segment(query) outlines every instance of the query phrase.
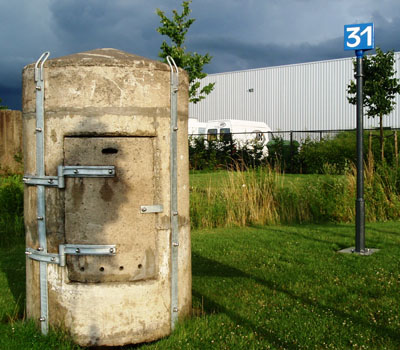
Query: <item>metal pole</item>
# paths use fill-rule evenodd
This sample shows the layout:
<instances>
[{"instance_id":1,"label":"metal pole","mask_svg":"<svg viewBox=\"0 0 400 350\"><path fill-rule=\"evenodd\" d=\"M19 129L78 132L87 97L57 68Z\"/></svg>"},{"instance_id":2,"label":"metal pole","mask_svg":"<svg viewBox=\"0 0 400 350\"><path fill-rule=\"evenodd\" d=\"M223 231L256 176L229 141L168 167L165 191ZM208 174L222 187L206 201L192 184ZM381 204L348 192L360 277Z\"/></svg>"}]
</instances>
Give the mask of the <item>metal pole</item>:
<instances>
[{"instance_id":1,"label":"metal pole","mask_svg":"<svg viewBox=\"0 0 400 350\"><path fill-rule=\"evenodd\" d=\"M35 64L35 75L34 75L36 86L36 176L41 177L45 177L44 146L44 73L43 66L50 54L49 52L44 52ZM45 186L37 186L37 221L39 246L38 250L47 253L46 222L46 215L45 190ZM46 335L48 332L48 301L47 278L47 263L42 261L39 263L40 295L40 318L42 334Z\"/></svg>"},{"instance_id":2,"label":"metal pole","mask_svg":"<svg viewBox=\"0 0 400 350\"><path fill-rule=\"evenodd\" d=\"M357 62L356 78L357 88L357 187L356 210L356 234L355 253L365 253L365 212L364 191L363 146L363 63L362 65L364 50L356 50Z\"/></svg>"},{"instance_id":3,"label":"metal pole","mask_svg":"<svg viewBox=\"0 0 400 350\"><path fill-rule=\"evenodd\" d=\"M171 89L170 95L171 111L171 124L170 122L171 143L170 148L171 158L170 162L171 168L171 220L171 328L173 331L178 320L179 295L178 284L179 286L178 275L179 271L178 266L179 231L178 216L178 202L177 179L178 174L177 165L177 143L178 131L177 104L179 81L178 68L172 57L168 56L167 61L170 67L171 73L170 77L171 81L170 83Z\"/></svg>"}]
</instances>

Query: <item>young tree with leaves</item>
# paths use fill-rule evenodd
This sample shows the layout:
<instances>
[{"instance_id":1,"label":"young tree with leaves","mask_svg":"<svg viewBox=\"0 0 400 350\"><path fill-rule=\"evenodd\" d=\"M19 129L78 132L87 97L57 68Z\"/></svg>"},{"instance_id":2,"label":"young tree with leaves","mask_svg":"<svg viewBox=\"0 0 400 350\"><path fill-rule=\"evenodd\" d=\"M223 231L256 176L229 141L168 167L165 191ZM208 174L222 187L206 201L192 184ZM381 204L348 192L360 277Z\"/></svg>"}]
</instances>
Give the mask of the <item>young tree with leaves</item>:
<instances>
[{"instance_id":1,"label":"young tree with leaves","mask_svg":"<svg viewBox=\"0 0 400 350\"><path fill-rule=\"evenodd\" d=\"M189 7L190 1L183 1L182 6L183 9L181 15L174 9L172 18L170 19L159 9L156 10L158 17L159 15L161 26L156 29L160 34L168 36L172 42L169 44L164 40L160 48L159 57L166 61L166 57L170 56L174 59L176 64L187 71L189 75L189 81L190 85L189 92L189 98L190 102L196 103L203 99L213 90L215 83L211 83L200 89L200 84L199 80L207 76L203 71L203 67L211 61L212 57L207 53L203 55L186 51L185 43L186 35L190 27L196 19L188 18L191 11Z\"/></svg>"},{"instance_id":2,"label":"young tree with leaves","mask_svg":"<svg viewBox=\"0 0 400 350\"><path fill-rule=\"evenodd\" d=\"M0 97L0 110L3 109L8 109L8 107L3 105L2 104L2 100Z\"/></svg>"},{"instance_id":3,"label":"young tree with leaves","mask_svg":"<svg viewBox=\"0 0 400 350\"><path fill-rule=\"evenodd\" d=\"M383 117L391 113L394 109L396 102L394 101L396 94L400 94L400 88L399 79L395 78L396 71L394 69L394 53L392 50L385 53L379 48L376 48L376 55L363 56L363 106L367 108L366 116L374 118L379 116L380 128L380 137L381 159L384 160L384 146ZM353 79L348 86L347 91L350 96L346 97L351 104L357 104L357 86ZM356 61L354 61L354 71L356 71Z\"/></svg>"}]
</instances>

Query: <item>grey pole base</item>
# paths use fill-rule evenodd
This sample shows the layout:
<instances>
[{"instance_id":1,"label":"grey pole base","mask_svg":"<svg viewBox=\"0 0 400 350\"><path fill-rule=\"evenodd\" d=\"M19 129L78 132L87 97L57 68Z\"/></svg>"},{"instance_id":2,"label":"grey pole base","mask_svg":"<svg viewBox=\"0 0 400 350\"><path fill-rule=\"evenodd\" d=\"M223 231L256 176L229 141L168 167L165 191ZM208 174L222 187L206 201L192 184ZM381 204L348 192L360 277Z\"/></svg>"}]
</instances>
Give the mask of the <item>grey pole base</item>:
<instances>
[{"instance_id":1,"label":"grey pole base","mask_svg":"<svg viewBox=\"0 0 400 350\"><path fill-rule=\"evenodd\" d=\"M349 247L351 248L346 248L339 251L337 252L342 253L353 254L365 256L371 255L374 253L379 251L379 249L375 249L365 248L365 250L362 250L359 252L356 251L355 247Z\"/></svg>"}]
</instances>

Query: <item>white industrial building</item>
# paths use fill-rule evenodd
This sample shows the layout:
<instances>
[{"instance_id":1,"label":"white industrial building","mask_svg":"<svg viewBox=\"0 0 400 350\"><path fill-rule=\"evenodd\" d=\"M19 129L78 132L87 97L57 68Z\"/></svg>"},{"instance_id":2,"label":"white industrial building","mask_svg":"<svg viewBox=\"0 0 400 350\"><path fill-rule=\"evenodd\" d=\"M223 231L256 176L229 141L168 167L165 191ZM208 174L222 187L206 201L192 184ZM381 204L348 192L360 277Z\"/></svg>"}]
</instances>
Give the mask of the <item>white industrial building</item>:
<instances>
[{"instance_id":1,"label":"white industrial building","mask_svg":"<svg viewBox=\"0 0 400 350\"><path fill-rule=\"evenodd\" d=\"M202 86L215 81L214 91L203 100L196 104L190 103L189 108L189 116L203 122L215 119L236 119L266 122L273 131L327 130L340 129L354 129L356 125L356 107L347 103L347 86L354 77L352 58L339 59L291 65L269 67L215 74L210 74L201 81ZM384 126L400 128L400 95L396 96L397 105L392 113L384 118ZM364 128L370 128L379 126L379 118L374 119L365 117ZM395 53L397 77L400 78L400 52Z\"/></svg>"}]
</instances>

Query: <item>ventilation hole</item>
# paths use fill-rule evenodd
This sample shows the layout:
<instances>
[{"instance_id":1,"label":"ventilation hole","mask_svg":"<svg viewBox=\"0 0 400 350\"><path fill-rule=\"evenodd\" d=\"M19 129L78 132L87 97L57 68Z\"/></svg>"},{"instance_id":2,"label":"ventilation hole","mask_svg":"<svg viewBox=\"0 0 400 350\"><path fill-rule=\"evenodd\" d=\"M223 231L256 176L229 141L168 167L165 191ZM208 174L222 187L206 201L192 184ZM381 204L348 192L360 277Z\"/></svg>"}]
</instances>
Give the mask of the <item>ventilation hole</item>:
<instances>
[{"instance_id":1,"label":"ventilation hole","mask_svg":"<svg viewBox=\"0 0 400 350\"><path fill-rule=\"evenodd\" d=\"M99 271L100 270L102 273L104 271L104 267L100 267Z\"/></svg>"},{"instance_id":2,"label":"ventilation hole","mask_svg":"<svg viewBox=\"0 0 400 350\"><path fill-rule=\"evenodd\" d=\"M139 264L138 267L140 270L142 268L142 264Z\"/></svg>"},{"instance_id":3,"label":"ventilation hole","mask_svg":"<svg viewBox=\"0 0 400 350\"><path fill-rule=\"evenodd\" d=\"M122 271L124 268L123 266L120 266L119 269L120 270Z\"/></svg>"},{"instance_id":4,"label":"ventilation hole","mask_svg":"<svg viewBox=\"0 0 400 350\"><path fill-rule=\"evenodd\" d=\"M105 154L114 154L118 153L118 149L110 147L108 148L106 148L102 149L102 153Z\"/></svg>"},{"instance_id":5,"label":"ventilation hole","mask_svg":"<svg viewBox=\"0 0 400 350\"><path fill-rule=\"evenodd\" d=\"M84 267L80 267L80 271L84 271L86 269Z\"/></svg>"}]
</instances>

